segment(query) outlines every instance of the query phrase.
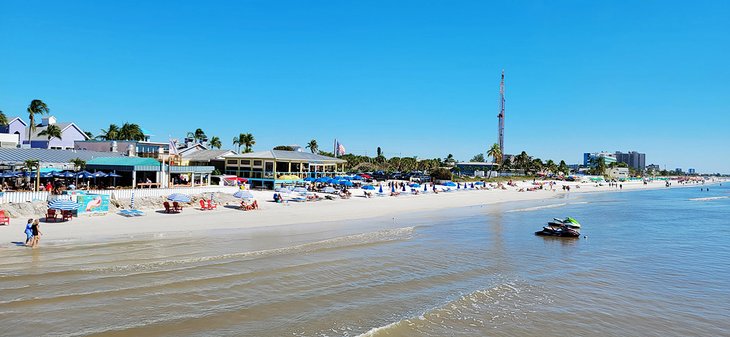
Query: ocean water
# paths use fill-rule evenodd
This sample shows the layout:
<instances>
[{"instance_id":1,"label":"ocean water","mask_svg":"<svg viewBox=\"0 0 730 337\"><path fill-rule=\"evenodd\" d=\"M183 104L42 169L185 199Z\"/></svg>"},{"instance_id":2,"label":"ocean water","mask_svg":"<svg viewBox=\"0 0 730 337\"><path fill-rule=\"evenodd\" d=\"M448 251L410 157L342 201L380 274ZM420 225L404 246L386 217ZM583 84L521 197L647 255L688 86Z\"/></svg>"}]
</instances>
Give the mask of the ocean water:
<instances>
[{"instance_id":1,"label":"ocean water","mask_svg":"<svg viewBox=\"0 0 730 337\"><path fill-rule=\"evenodd\" d=\"M487 336L730 336L730 188L716 185L701 193L698 188L574 195L543 201L499 204L337 223L313 224L249 230L216 231L121 238L104 243L50 242L35 250L18 247L0 248L0 336L17 336ZM585 237L570 239L537 237L533 235L548 219L570 215L581 221Z\"/></svg>"}]
</instances>

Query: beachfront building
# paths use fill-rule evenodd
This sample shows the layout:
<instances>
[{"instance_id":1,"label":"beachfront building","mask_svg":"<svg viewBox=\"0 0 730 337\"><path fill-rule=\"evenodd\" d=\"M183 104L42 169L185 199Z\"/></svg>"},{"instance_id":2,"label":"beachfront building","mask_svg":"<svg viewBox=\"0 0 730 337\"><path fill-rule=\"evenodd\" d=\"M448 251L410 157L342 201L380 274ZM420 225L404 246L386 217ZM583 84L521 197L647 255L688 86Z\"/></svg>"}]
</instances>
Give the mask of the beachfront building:
<instances>
[{"instance_id":1,"label":"beachfront building","mask_svg":"<svg viewBox=\"0 0 730 337\"><path fill-rule=\"evenodd\" d=\"M456 168L459 170L459 174L466 176L476 177L480 177L491 176L495 174L489 172L495 172L499 165L495 163L481 162L460 162L455 164Z\"/></svg>"},{"instance_id":2,"label":"beachfront building","mask_svg":"<svg viewBox=\"0 0 730 337\"><path fill-rule=\"evenodd\" d=\"M605 174L609 177L613 179L617 179L621 180L628 179L630 175L629 169L625 167L612 167L614 168L609 168L605 170Z\"/></svg>"},{"instance_id":3,"label":"beachfront building","mask_svg":"<svg viewBox=\"0 0 730 337\"><path fill-rule=\"evenodd\" d=\"M215 167L210 166L171 166L162 164L160 161L152 158L130 157L121 156L119 157L103 157L95 158L87 162L86 169L91 172L97 171L112 172L121 176L118 180L120 185L132 186L133 188L140 187L192 187L206 185L210 185L211 175Z\"/></svg>"},{"instance_id":4,"label":"beachfront building","mask_svg":"<svg viewBox=\"0 0 730 337\"><path fill-rule=\"evenodd\" d=\"M7 125L0 126L0 142L4 148L17 147L44 149L73 149L75 141L89 140L89 137L74 123L58 123L54 116L47 116L42 118L41 123L36 125L36 130L32 132L28 140L28 124L19 117L10 117ZM51 125L56 125L61 131L61 137L48 139L48 135L40 135Z\"/></svg>"},{"instance_id":5,"label":"beachfront building","mask_svg":"<svg viewBox=\"0 0 730 337\"><path fill-rule=\"evenodd\" d=\"M192 152L188 151L181 155L180 164L182 165L205 166L212 166L220 172L225 172L225 159L236 155L236 152L229 150L200 150Z\"/></svg>"},{"instance_id":6,"label":"beachfront building","mask_svg":"<svg viewBox=\"0 0 730 337\"><path fill-rule=\"evenodd\" d=\"M258 152L247 153L226 157L225 162L225 174L234 175L248 180L252 187L258 187L272 189L283 184L291 184L307 177L335 176L344 173L345 160L306 152L278 150L271 150Z\"/></svg>"},{"instance_id":7,"label":"beachfront building","mask_svg":"<svg viewBox=\"0 0 730 337\"><path fill-rule=\"evenodd\" d=\"M18 171L24 168L26 160L38 160L41 168L41 172L59 171L66 170L74 170L74 166L70 161L78 158L87 162L99 157L109 156L109 153L90 151L62 150L36 149L0 148L0 171Z\"/></svg>"},{"instance_id":8,"label":"beachfront building","mask_svg":"<svg viewBox=\"0 0 730 337\"><path fill-rule=\"evenodd\" d=\"M169 143L143 141L107 140L85 140L83 141L75 141L74 148L78 150L87 150L100 152L119 153L131 157L154 158L152 159L162 160L169 149Z\"/></svg>"}]
</instances>

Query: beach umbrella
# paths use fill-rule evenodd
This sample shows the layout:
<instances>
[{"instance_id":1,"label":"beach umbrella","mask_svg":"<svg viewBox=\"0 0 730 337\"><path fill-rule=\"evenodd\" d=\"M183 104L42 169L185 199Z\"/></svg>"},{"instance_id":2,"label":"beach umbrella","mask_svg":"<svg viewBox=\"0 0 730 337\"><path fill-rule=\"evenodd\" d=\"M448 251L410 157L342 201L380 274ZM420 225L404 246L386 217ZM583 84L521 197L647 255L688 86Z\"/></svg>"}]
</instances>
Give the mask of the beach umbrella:
<instances>
[{"instance_id":1,"label":"beach umbrella","mask_svg":"<svg viewBox=\"0 0 730 337\"><path fill-rule=\"evenodd\" d=\"M325 177L322 177L315 179L315 182L322 183L327 183L331 180L329 178Z\"/></svg>"},{"instance_id":2,"label":"beach umbrella","mask_svg":"<svg viewBox=\"0 0 730 337\"><path fill-rule=\"evenodd\" d=\"M375 190L374 186L370 185L366 185L362 187L362 189L367 190Z\"/></svg>"},{"instance_id":3,"label":"beach umbrella","mask_svg":"<svg viewBox=\"0 0 730 337\"><path fill-rule=\"evenodd\" d=\"M456 184L450 181L445 183L444 182L443 186L452 187L458 186Z\"/></svg>"},{"instance_id":4,"label":"beach umbrella","mask_svg":"<svg viewBox=\"0 0 730 337\"><path fill-rule=\"evenodd\" d=\"M352 187L354 184L350 181L344 180L346 181L340 181L340 184L348 187Z\"/></svg>"},{"instance_id":5,"label":"beach umbrella","mask_svg":"<svg viewBox=\"0 0 730 337\"><path fill-rule=\"evenodd\" d=\"M363 176L362 178L360 175L356 175L351 179L356 180L363 180Z\"/></svg>"},{"instance_id":6,"label":"beach umbrella","mask_svg":"<svg viewBox=\"0 0 730 337\"><path fill-rule=\"evenodd\" d=\"M246 190L239 190L233 194L234 197L244 199L250 199L254 198L253 194L250 191Z\"/></svg>"},{"instance_id":7,"label":"beach umbrella","mask_svg":"<svg viewBox=\"0 0 730 337\"><path fill-rule=\"evenodd\" d=\"M305 188L301 187L298 187L294 189L293 192L300 193L306 193L309 191Z\"/></svg>"},{"instance_id":8,"label":"beach umbrella","mask_svg":"<svg viewBox=\"0 0 730 337\"><path fill-rule=\"evenodd\" d=\"M108 174L107 173L107 177L118 178L118 177L122 177L122 176L113 172L112 172Z\"/></svg>"},{"instance_id":9,"label":"beach umbrella","mask_svg":"<svg viewBox=\"0 0 730 337\"><path fill-rule=\"evenodd\" d=\"M382 194L383 192L382 184L380 184L379 187L379 193Z\"/></svg>"},{"instance_id":10,"label":"beach umbrella","mask_svg":"<svg viewBox=\"0 0 730 337\"><path fill-rule=\"evenodd\" d=\"M184 202L186 203L191 201L191 199L188 195L180 193L174 193L170 195L169 195L167 199L167 200L175 202Z\"/></svg>"},{"instance_id":11,"label":"beach umbrella","mask_svg":"<svg viewBox=\"0 0 730 337\"><path fill-rule=\"evenodd\" d=\"M413 184L408 185L413 188L420 188L421 186L421 185L417 183L413 183Z\"/></svg>"},{"instance_id":12,"label":"beach umbrella","mask_svg":"<svg viewBox=\"0 0 730 337\"><path fill-rule=\"evenodd\" d=\"M304 179L304 181L311 182L315 182L316 180L316 179L312 177L308 177Z\"/></svg>"},{"instance_id":13,"label":"beach umbrella","mask_svg":"<svg viewBox=\"0 0 730 337\"><path fill-rule=\"evenodd\" d=\"M53 200L48 203L48 209L63 210L75 210L79 208L80 206L79 204L70 200L60 199L57 199Z\"/></svg>"},{"instance_id":14,"label":"beach umbrella","mask_svg":"<svg viewBox=\"0 0 730 337\"><path fill-rule=\"evenodd\" d=\"M81 171L76 174L76 178L85 178L87 179L92 178L95 176L91 173L86 171Z\"/></svg>"},{"instance_id":15,"label":"beach umbrella","mask_svg":"<svg viewBox=\"0 0 730 337\"><path fill-rule=\"evenodd\" d=\"M101 178L109 176L105 173L101 171L97 171L97 172L92 173L93 177L96 178Z\"/></svg>"},{"instance_id":16,"label":"beach umbrella","mask_svg":"<svg viewBox=\"0 0 730 337\"><path fill-rule=\"evenodd\" d=\"M479 185L484 185L484 183L480 181L481 182L477 182L474 184Z\"/></svg>"},{"instance_id":17,"label":"beach umbrella","mask_svg":"<svg viewBox=\"0 0 730 337\"><path fill-rule=\"evenodd\" d=\"M324 193L335 193L336 191L336 189L332 187L327 187L324 189Z\"/></svg>"}]
</instances>

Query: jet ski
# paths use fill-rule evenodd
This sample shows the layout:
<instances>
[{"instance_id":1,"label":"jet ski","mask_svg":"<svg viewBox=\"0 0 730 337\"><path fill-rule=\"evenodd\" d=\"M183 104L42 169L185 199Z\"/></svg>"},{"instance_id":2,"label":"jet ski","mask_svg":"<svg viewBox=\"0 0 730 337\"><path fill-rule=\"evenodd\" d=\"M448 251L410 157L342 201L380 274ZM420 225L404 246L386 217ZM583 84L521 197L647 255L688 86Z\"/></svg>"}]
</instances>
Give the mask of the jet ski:
<instances>
[{"instance_id":1,"label":"jet ski","mask_svg":"<svg viewBox=\"0 0 730 337\"><path fill-rule=\"evenodd\" d=\"M564 219L554 218L553 221L548 222L548 225L543 227L542 231L535 232L535 235L542 236L572 237L580 237L580 228L581 226L579 222L573 218L568 217Z\"/></svg>"}]
</instances>

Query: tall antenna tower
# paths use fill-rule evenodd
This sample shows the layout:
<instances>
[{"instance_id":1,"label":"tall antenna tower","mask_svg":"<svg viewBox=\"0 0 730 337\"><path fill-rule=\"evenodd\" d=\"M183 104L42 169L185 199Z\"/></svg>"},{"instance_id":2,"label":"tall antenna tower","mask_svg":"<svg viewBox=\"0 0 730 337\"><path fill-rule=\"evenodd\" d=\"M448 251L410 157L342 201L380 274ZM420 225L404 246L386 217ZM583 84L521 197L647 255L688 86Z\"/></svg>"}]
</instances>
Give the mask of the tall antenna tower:
<instances>
[{"instance_id":1,"label":"tall antenna tower","mask_svg":"<svg viewBox=\"0 0 730 337\"><path fill-rule=\"evenodd\" d=\"M498 128L499 142L499 147L503 158L504 154L504 129L505 107L505 97L504 74L504 70L502 70L500 88L500 110L498 116L499 124Z\"/></svg>"}]
</instances>

